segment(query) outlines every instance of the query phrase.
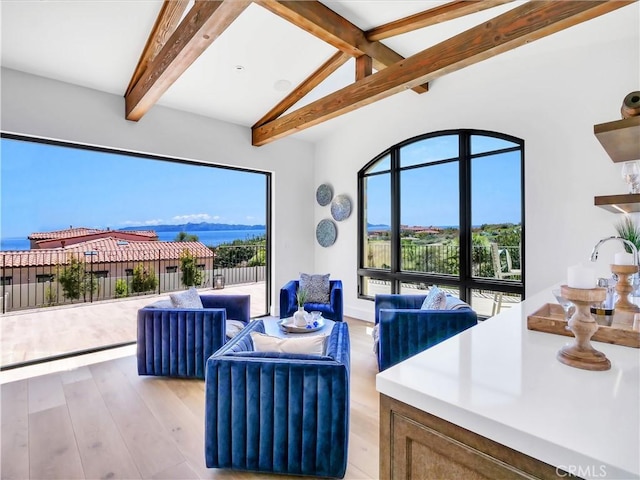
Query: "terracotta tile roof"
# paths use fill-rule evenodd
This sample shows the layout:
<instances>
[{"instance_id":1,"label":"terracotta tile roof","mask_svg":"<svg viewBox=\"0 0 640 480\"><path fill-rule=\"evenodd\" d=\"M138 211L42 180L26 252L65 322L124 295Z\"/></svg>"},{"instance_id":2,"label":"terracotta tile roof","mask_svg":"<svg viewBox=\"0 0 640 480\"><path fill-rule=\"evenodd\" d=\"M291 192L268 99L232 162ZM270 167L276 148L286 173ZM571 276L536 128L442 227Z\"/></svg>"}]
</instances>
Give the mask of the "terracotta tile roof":
<instances>
[{"instance_id":1,"label":"terracotta tile roof","mask_svg":"<svg viewBox=\"0 0 640 480\"><path fill-rule=\"evenodd\" d=\"M41 240L58 239L78 237L103 233L108 232L113 232L113 230L96 229L81 227L73 228L62 230L47 232L36 232L28 236L28 240ZM152 230L148 230L132 231L124 230L121 232L152 238L157 238L157 233Z\"/></svg>"},{"instance_id":2,"label":"terracotta tile roof","mask_svg":"<svg viewBox=\"0 0 640 480\"><path fill-rule=\"evenodd\" d=\"M199 259L210 258L214 256L213 251L200 242L176 242L142 241L128 242L109 237L75 244L64 248L48 249L38 249L26 251L6 251L0 252L0 265L7 267L44 266L68 263L71 255L83 258L91 259L92 263L128 262L164 259L178 259L185 248ZM96 252L96 255L87 256L84 252Z\"/></svg>"}]
</instances>

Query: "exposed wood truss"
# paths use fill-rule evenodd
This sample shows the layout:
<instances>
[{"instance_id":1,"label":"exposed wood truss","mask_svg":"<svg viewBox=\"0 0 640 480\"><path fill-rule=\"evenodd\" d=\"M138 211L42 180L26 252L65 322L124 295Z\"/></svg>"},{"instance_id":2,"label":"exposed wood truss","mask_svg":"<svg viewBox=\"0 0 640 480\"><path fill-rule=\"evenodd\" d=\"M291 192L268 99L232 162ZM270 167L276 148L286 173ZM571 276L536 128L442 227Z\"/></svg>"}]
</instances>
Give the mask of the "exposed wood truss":
<instances>
[{"instance_id":1,"label":"exposed wood truss","mask_svg":"<svg viewBox=\"0 0 640 480\"><path fill-rule=\"evenodd\" d=\"M328 60L318 69L293 90L294 91L290 94L257 122L254 126L260 126L277 118L294 105L314 88L317 86L351 58L348 54L339 51Z\"/></svg>"},{"instance_id":2,"label":"exposed wood truss","mask_svg":"<svg viewBox=\"0 0 640 480\"><path fill-rule=\"evenodd\" d=\"M376 27L366 32L365 36L369 41L381 40L422 28L458 18L503 4L511 2L513 0L456 0L420 13Z\"/></svg>"},{"instance_id":3,"label":"exposed wood truss","mask_svg":"<svg viewBox=\"0 0 640 480\"><path fill-rule=\"evenodd\" d=\"M444 75L564 29L604 14L639 0L578 1L564 0L530 1L406 59L379 41L384 39L507 3L513 0L455 1L364 31L316 0L287 1L283 0L197 0L181 21L189 0L165 0L125 95L126 119L138 121L207 47L239 16L252 1L335 47L337 52L252 126L252 143L257 147L408 89L421 93L427 91L428 82ZM288 114L283 114L351 58L357 59L354 83Z\"/></svg>"},{"instance_id":4,"label":"exposed wood truss","mask_svg":"<svg viewBox=\"0 0 640 480\"><path fill-rule=\"evenodd\" d=\"M248 0L231 0L215 1L204 0L196 2L166 42L160 51L141 74L135 84L125 96L126 112L126 118L130 120L139 120L155 103L169 87L195 60L242 12L252 2ZM166 0L165 5L173 2Z\"/></svg>"},{"instance_id":5,"label":"exposed wood truss","mask_svg":"<svg viewBox=\"0 0 640 480\"><path fill-rule=\"evenodd\" d=\"M252 130L252 145L259 146L318 124L412 87L429 81L509 50L625 6L633 1L550 1L528 2L509 11L397 63L279 118Z\"/></svg>"},{"instance_id":6,"label":"exposed wood truss","mask_svg":"<svg viewBox=\"0 0 640 480\"><path fill-rule=\"evenodd\" d=\"M162 6L151 33L148 39L133 76L127 89L127 94L129 94L142 75L166 43L168 38L175 30L179 22L189 3L189 0L178 0L172 1L164 2Z\"/></svg>"},{"instance_id":7,"label":"exposed wood truss","mask_svg":"<svg viewBox=\"0 0 640 480\"><path fill-rule=\"evenodd\" d=\"M263 0L255 0L258 4L335 47L339 50L357 58L363 55L368 55L373 61L373 67L380 70L405 58L380 42L368 40L363 31L321 3L315 0L297 1ZM428 85L414 87L418 94L428 91Z\"/></svg>"}]
</instances>

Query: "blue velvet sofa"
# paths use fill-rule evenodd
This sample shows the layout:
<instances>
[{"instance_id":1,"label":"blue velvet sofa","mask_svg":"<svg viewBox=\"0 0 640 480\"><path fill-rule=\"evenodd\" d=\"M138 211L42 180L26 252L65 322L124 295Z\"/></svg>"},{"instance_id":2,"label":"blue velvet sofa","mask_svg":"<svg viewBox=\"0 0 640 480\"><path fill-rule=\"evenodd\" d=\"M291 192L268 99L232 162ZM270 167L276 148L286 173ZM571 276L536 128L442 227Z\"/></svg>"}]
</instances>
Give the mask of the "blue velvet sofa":
<instances>
[{"instance_id":1,"label":"blue velvet sofa","mask_svg":"<svg viewBox=\"0 0 640 480\"><path fill-rule=\"evenodd\" d=\"M198 378L204 378L206 360L226 342L226 324L228 319L238 320L248 325L250 319L250 295L199 295L204 308L174 308L161 302L147 306L139 310L137 316L137 362L139 375L153 375Z\"/></svg>"},{"instance_id":2,"label":"blue velvet sofa","mask_svg":"<svg viewBox=\"0 0 640 480\"><path fill-rule=\"evenodd\" d=\"M342 284L341 280L330 280L330 301L328 304L322 303L305 303L304 308L307 312L316 311L322 312L323 317L329 319L336 321L343 321L343 299ZM298 307L297 305L296 294L299 287L299 280L291 280L280 289L280 318L287 318L293 316Z\"/></svg>"},{"instance_id":3,"label":"blue velvet sofa","mask_svg":"<svg viewBox=\"0 0 640 480\"><path fill-rule=\"evenodd\" d=\"M254 352L251 332L264 332L263 320L256 320L207 360L205 387L205 458L207 467L279 474L302 475L338 478L344 477L346 469L349 431L349 400L350 344L347 323L337 322L327 338L324 355Z\"/></svg>"},{"instance_id":4,"label":"blue velvet sofa","mask_svg":"<svg viewBox=\"0 0 640 480\"><path fill-rule=\"evenodd\" d=\"M375 298L375 323L377 327L378 342L377 347L377 359L380 372L477 324L477 314L469 305L447 294L447 301L451 309L435 310L421 310L422 304L427 295L379 294Z\"/></svg>"}]
</instances>

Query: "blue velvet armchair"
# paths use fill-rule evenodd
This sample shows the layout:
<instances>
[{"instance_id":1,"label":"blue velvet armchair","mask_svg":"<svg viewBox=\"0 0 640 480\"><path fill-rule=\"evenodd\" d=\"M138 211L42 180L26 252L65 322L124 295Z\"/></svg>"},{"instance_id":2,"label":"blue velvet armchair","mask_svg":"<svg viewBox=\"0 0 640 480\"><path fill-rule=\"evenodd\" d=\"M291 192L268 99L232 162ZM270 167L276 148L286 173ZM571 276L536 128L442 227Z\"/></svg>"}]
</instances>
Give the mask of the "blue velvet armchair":
<instances>
[{"instance_id":1,"label":"blue velvet armchair","mask_svg":"<svg viewBox=\"0 0 640 480\"><path fill-rule=\"evenodd\" d=\"M377 348L377 359L380 372L477 324L477 314L470 306L455 297L447 296L448 304L456 308L440 310L421 310L422 304L427 295L379 294L375 296L375 321L378 339Z\"/></svg>"},{"instance_id":2,"label":"blue velvet armchair","mask_svg":"<svg viewBox=\"0 0 640 480\"><path fill-rule=\"evenodd\" d=\"M207 360L205 387L205 458L207 467L260 472L276 474L305 475L338 478L344 477L346 469L349 431L349 390L350 348L348 325L342 322L336 323L327 339L324 355L254 352L250 332L264 332L263 320L255 320L250 325Z\"/></svg>"},{"instance_id":3,"label":"blue velvet armchair","mask_svg":"<svg viewBox=\"0 0 640 480\"><path fill-rule=\"evenodd\" d=\"M174 308L161 302L147 306L139 310L137 316L137 362L139 375L152 375L197 378L204 378L206 360L226 342L226 324L229 319L238 320L248 325L250 319L250 295L199 295L204 308Z\"/></svg>"},{"instance_id":4,"label":"blue velvet armchair","mask_svg":"<svg viewBox=\"0 0 640 480\"><path fill-rule=\"evenodd\" d=\"M323 317L329 319L336 321L343 321L343 299L342 284L341 280L330 280L330 300L328 304L322 303L305 303L304 308L307 312L316 311L322 312ZM291 280L280 289L280 318L287 318L293 316L297 308L296 294L299 287L299 280Z\"/></svg>"}]
</instances>

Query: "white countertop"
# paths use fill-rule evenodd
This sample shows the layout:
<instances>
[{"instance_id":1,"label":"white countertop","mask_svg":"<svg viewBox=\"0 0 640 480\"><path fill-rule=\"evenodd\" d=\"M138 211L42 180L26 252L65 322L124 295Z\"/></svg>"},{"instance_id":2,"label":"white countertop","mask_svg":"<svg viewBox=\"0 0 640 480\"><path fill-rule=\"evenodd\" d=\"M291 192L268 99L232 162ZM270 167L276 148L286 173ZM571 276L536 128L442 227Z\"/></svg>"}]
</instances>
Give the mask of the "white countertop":
<instances>
[{"instance_id":1,"label":"white countertop","mask_svg":"<svg viewBox=\"0 0 640 480\"><path fill-rule=\"evenodd\" d=\"M573 338L546 333L531 331L526 328L527 316L546 303L556 303L550 288L456 336L378 374L375 382L379 392L472 431L552 465L586 478L631 479L640 477L640 349L593 342L593 347L606 354L613 366L609 371L589 371L567 366L556 360L556 352Z\"/></svg>"}]
</instances>

